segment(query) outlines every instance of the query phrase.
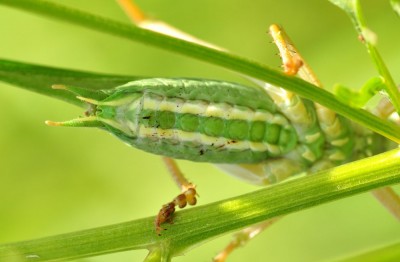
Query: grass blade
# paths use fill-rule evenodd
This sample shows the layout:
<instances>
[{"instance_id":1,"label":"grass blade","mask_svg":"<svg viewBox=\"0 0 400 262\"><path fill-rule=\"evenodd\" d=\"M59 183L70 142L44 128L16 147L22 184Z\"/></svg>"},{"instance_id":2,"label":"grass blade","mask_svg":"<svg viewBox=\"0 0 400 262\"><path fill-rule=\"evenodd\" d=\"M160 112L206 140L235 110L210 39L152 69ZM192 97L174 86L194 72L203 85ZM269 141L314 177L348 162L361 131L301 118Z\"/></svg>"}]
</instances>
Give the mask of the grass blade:
<instances>
[{"instance_id":1,"label":"grass blade","mask_svg":"<svg viewBox=\"0 0 400 262\"><path fill-rule=\"evenodd\" d=\"M57 90L50 88L54 84L59 84L76 86L94 90L113 88L117 86L133 80L141 78L142 77L114 75L93 73L79 71L55 68L30 64L8 60L0 59L0 81L6 82L28 90L52 97L80 106L84 106L85 103L77 99L72 93L61 90Z\"/></svg>"},{"instance_id":2,"label":"grass blade","mask_svg":"<svg viewBox=\"0 0 400 262\"><path fill-rule=\"evenodd\" d=\"M288 76L281 72L258 63L226 52L220 51L144 29L111 20L42 0L0 0L0 4L14 7L72 23L106 33L135 41L141 42L162 48L166 50L177 52L181 54L215 64L240 73L284 88L316 102L331 109L344 116L400 144L400 127L386 121L384 121L363 110L351 108L338 100L330 93L300 79Z\"/></svg>"}]
</instances>

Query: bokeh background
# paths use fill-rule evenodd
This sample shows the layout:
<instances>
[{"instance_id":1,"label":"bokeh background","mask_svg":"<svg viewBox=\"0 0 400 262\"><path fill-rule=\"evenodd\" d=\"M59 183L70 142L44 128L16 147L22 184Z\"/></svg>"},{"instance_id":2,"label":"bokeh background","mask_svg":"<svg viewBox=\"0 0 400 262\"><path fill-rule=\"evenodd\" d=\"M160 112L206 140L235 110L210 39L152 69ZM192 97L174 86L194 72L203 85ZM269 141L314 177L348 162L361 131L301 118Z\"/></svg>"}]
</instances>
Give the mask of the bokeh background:
<instances>
[{"instance_id":1,"label":"bokeh background","mask_svg":"<svg viewBox=\"0 0 400 262\"><path fill-rule=\"evenodd\" d=\"M82 109L0 82L0 243L24 240L127 221L156 214L162 204L177 194L178 190L170 179L159 157L130 148L105 132L95 129L52 128L44 125L44 120L66 120L82 114ZM327 88L336 83L357 87L369 78L376 75L374 68L345 14L327 1L313 0L304 1L288 0L281 1L267 0L193 1L137 0L138 4L151 16L165 21L196 36L238 53L279 69L277 51L266 32L270 23L279 23L284 27ZM221 68L162 50L16 10L0 6L0 57L51 66L108 73L151 76L212 78L246 83L240 77ZM287 217L231 256L231 261L324 261L400 240L400 226L369 193L356 196L302 211ZM389 6L389 1L371 0L363 3L368 24L378 35L378 46L397 83L400 79L399 20ZM179 161L180 165L191 181L197 184L200 195L200 205L253 191L258 188L221 173L211 165ZM57 2L125 22L129 22L114 1L57 0ZM229 234L198 247L175 261L208 261L231 239ZM84 261L141 261L148 251L140 250L84 259Z\"/></svg>"}]
</instances>

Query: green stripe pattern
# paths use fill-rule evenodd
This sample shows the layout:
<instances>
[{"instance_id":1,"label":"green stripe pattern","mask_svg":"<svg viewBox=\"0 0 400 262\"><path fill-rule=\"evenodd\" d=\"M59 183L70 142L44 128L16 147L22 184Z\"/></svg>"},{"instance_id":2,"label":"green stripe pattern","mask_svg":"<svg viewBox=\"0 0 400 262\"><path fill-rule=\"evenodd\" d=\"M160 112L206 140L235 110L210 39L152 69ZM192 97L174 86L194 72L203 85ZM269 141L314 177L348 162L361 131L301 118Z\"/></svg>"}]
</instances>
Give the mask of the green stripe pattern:
<instances>
[{"instance_id":1,"label":"green stripe pattern","mask_svg":"<svg viewBox=\"0 0 400 262\"><path fill-rule=\"evenodd\" d=\"M76 87L66 87L67 90L79 95L80 99L89 104L88 116L56 124L64 126L99 127L107 130L128 144L151 153L179 159L185 159L193 161L219 163L219 166L230 173L258 184L266 184L278 182L291 176L306 171L315 171L331 167L361 156L374 154L380 147L374 145L383 144L379 139L341 117L324 111L317 111L315 104L295 95L284 94L280 88L269 86L264 89L260 87L249 87L222 81L199 79L176 79L155 78L137 80L111 90L104 90L94 95L89 94L83 89Z\"/></svg>"},{"instance_id":2,"label":"green stripe pattern","mask_svg":"<svg viewBox=\"0 0 400 262\"><path fill-rule=\"evenodd\" d=\"M171 157L205 162L226 163L256 163L272 157L278 157L292 150L297 145L297 135L294 129L283 115L278 113L268 95L257 88L248 88L244 91L243 86L225 82L189 80L153 79L144 84L142 80L129 83L121 87L109 98L99 103L97 117L113 129L126 130L119 136L131 145L146 151ZM208 98L197 95L198 91L209 94ZM128 102L125 97L133 97ZM229 87L223 86L229 84Z\"/></svg>"}]
</instances>

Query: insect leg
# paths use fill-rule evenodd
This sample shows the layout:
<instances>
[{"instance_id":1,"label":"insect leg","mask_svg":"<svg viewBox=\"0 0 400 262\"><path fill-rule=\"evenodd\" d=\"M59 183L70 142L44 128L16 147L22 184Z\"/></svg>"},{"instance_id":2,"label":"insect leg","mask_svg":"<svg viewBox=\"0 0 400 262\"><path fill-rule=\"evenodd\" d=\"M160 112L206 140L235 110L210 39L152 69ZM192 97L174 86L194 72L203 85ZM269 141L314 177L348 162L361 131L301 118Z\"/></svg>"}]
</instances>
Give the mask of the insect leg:
<instances>
[{"instance_id":1,"label":"insect leg","mask_svg":"<svg viewBox=\"0 0 400 262\"><path fill-rule=\"evenodd\" d=\"M388 119L395 111L395 109L393 105L388 97L383 97L373 109L369 110L372 113L377 116L383 119ZM396 121L399 126L400 124L397 118L397 120L394 121Z\"/></svg>"},{"instance_id":2,"label":"insect leg","mask_svg":"<svg viewBox=\"0 0 400 262\"><path fill-rule=\"evenodd\" d=\"M235 249L244 245L250 240L256 236L260 233L265 229L273 224L279 220L280 220L280 217L277 217L252 226L245 229L239 232L233 236L233 240L227 245L223 251L222 251L216 256L213 259L214 262L224 262L227 258L229 254L235 250Z\"/></svg>"},{"instance_id":3,"label":"insect leg","mask_svg":"<svg viewBox=\"0 0 400 262\"><path fill-rule=\"evenodd\" d=\"M339 116L333 111L314 102L319 125L325 137L327 145L325 146L329 150L325 150L323 158L318 163L314 165L313 171L320 169L319 167L333 166L342 163L348 159L352 152L352 146L353 142L351 139L351 131L348 127L349 125L345 119ZM286 53L280 51L283 61L287 60L290 61L302 61L300 62L290 62L293 63L301 64L300 68L298 68L297 75L302 78L302 79L322 88L322 86L320 82L309 65L307 64L282 28L276 25L270 25L270 33L278 47L284 45L286 47ZM285 55L289 57L284 59Z\"/></svg>"},{"instance_id":4,"label":"insect leg","mask_svg":"<svg viewBox=\"0 0 400 262\"><path fill-rule=\"evenodd\" d=\"M176 183L180 188L182 193L177 196L170 202L162 206L155 220L156 234L160 235L163 229L161 226L162 223L167 222L172 223L173 217L175 211L175 207L184 208L187 204L191 205L195 205L197 202L197 198L196 200L197 193L193 184L188 181L178 167L175 160L167 157L163 157L163 160L166 165L169 172Z\"/></svg>"},{"instance_id":5,"label":"insect leg","mask_svg":"<svg viewBox=\"0 0 400 262\"><path fill-rule=\"evenodd\" d=\"M134 2L133 0L116 0L122 9L134 24L142 28L150 30L170 36L192 42L212 48L220 50L224 50L223 49L214 45L199 39L176 28L168 24L161 21L150 18L145 15Z\"/></svg>"},{"instance_id":6,"label":"insect leg","mask_svg":"<svg viewBox=\"0 0 400 262\"><path fill-rule=\"evenodd\" d=\"M258 84L264 87L280 108L290 120L296 126L298 131L310 134L310 130L315 130L316 120L310 114L311 109L305 104L303 100L293 93L280 88L268 84L255 81ZM260 181L268 184L280 180L284 180L287 176L302 172L304 167L293 160L299 157L297 152L294 152L292 158L282 158L274 160L269 160L264 163L253 165L238 165L233 172L249 172L256 177L264 177L266 173L272 172L273 176L268 176L270 181ZM285 73L289 75L296 75L305 64L302 59L284 33L277 25L270 26L270 32L280 52ZM214 261L219 262L225 261L228 255L238 247L244 246L249 241L273 224L281 219L281 216L252 226L241 231L234 236L232 241L214 258ZM273 170L274 167L279 167L285 171L290 171L287 173L276 170ZM271 181L270 177L275 177L276 181ZM227 171L228 165L222 168ZM304 139L307 140L307 134ZM285 174L280 176L277 174ZM315 131L318 133L318 129Z\"/></svg>"},{"instance_id":7,"label":"insect leg","mask_svg":"<svg viewBox=\"0 0 400 262\"><path fill-rule=\"evenodd\" d=\"M163 157L163 160L171 176L181 190L181 193L170 202L162 206L155 220L155 229L157 234L160 235L163 229L160 225L166 222L172 223L176 206L183 209L187 204L191 205L195 205L197 201L196 197L197 193L194 185L187 180L177 165L175 160L167 157ZM116 0L122 9L134 24L140 27L177 37L182 38L186 40L193 41L194 38L162 22L150 19L144 14L132 0Z\"/></svg>"},{"instance_id":8,"label":"insect leg","mask_svg":"<svg viewBox=\"0 0 400 262\"><path fill-rule=\"evenodd\" d=\"M382 187L384 188L379 188L372 191L371 192L376 199L398 220L400 220L400 196L390 187ZM397 114L393 114L395 112L395 108L387 97L382 97L379 101L375 108L371 108L369 111L381 118L385 119L389 119L400 125L399 117ZM393 119L391 119L392 114L396 117Z\"/></svg>"},{"instance_id":9,"label":"insect leg","mask_svg":"<svg viewBox=\"0 0 400 262\"><path fill-rule=\"evenodd\" d=\"M330 144L331 150L332 153L328 155L329 160L339 160L349 153L345 153L358 150L353 148L346 149L346 144L340 145L340 141L344 141L343 138L345 139L345 134L351 131L345 128L346 124L344 119L340 117L334 112L318 104L315 104L321 127L325 134L327 140ZM400 196L390 187L386 187L371 191L375 198L394 216L400 221ZM374 114L386 120L395 110L387 97L385 97L380 100L375 108L369 110ZM372 78L365 84L361 90L361 95L373 97L370 93L375 93L382 88L383 83L381 78ZM299 71L299 75L304 79L320 87L321 85L310 67L306 63ZM374 153L369 149L374 146L366 142L366 148L362 148L358 151L365 157L371 156ZM368 130L361 130L356 128L356 132L360 132L358 136L370 137L374 134ZM293 49L296 55L299 55L296 49Z\"/></svg>"},{"instance_id":10,"label":"insect leg","mask_svg":"<svg viewBox=\"0 0 400 262\"><path fill-rule=\"evenodd\" d=\"M144 13L135 5L133 1L129 0L116 0L116 1L120 6L121 8L125 13L131 20L133 23L139 25L140 23L145 21L148 20L148 19Z\"/></svg>"},{"instance_id":11,"label":"insect leg","mask_svg":"<svg viewBox=\"0 0 400 262\"><path fill-rule=\"evenodd\" d=\"M325 135L326 140L329 145L330 150L326 150L325 157L318 163L313 166L312 170L319 170L334 164L338 164L347 159L353 151L357 154L356 158L367 157L373 155L372 149L374 145L367 141L372 140L373 133L369 131L355 127L355 131L359 137L368 137L361 148L353 147L351 141L345 141L350 139L349 135L352 131L347 127L349 123L344 119L331 110L315 103L317 114L321 128ZM288 36L277 25L271 25L270 30L271 34L276 42L282 56L288 55L294 59L283 59L285 72L290 71L292 65L297 63L302 65L297 74L303 79L317 86L322 87L322 86L309 65L305 63L303 58L292 44ZM400 221L400 196L390 187L386 187L371 191L375 198L395 217ZM375 108L369 109L372 113L384 119L388 119L395 109L386 96L380 100ZM384 83L380 77L378 78L373 78L366 83L361 90L360 94L366 97L362 102L371 97L383 87ZM287 48L282 48L285 52L280 50L282 46ZM298 62L299 58L302 63Z\"/></svg>"},{"instance_id":12,"label":"insect leg","mask_svg":"<svg viewBox=\"0 0 400 262\"><path fill-rule=\"evenodd\" d=\"M330 159L323 160L325 153L325 137L324 130L320 125L319 117L316 106L310 101L303 99L294 93L286 90L258 80L251 78L249 79L264 88L273 100L279 109L290 122L296 130L299 142L295 149L282 157L274 159L270 159L262 163L255 165L239 165L233 166L223 165L219 165L222 169L227 171L240 177L244 174L257 184L269 184L281 181L290 176L304 172L313 171L334 165ZM304 68L309 68L300 55L291 43L283 30L275 24L270 27L270 33L279 49L285 73L290 75L301 74L314 83L320 84L317 79L311 72L311 68L304 72ZM328 112L322 115L326 118L327 127L326 130L336 135L342 126L334 113ZM338 153L331 156L343 160L344 156ZM340 143L345 143L348 141L344 140Z\"/></svg>"}]
</instances>

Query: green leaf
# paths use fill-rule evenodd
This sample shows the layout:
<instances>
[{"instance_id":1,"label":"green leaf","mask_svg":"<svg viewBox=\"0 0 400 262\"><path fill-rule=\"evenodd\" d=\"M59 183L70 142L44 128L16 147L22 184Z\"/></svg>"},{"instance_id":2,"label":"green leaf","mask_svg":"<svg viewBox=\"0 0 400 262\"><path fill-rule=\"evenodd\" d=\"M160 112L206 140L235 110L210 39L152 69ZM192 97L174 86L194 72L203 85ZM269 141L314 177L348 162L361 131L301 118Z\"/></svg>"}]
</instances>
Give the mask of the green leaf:
<instances>
[{"instance_id":1,"label":"green leaf","mask_svg":"<svg viewBox=\"0 0 400 262\"><path fill-rule=\"evenodd\" d=\"M150 217L133 221L33 240L0 245L0 261L48 261L73 259L135 249L147 249L151 251L147 261L168 261L172 257L180 255L197 245L222 234L273 218L353 195L400 182L400 148L385 153L320 172L311 176L307 176L282 183L247 194L187 210L177 212L173 224L159 237L155 232L154 223L154 217Z\"/></svg>"},{"instance_id":2,"label":"green leaf","mask_svg":"<svg viewBox=\"0 0 400 262\"><path fill-rule=\"evenodd\" d=\"M81 71L61 69L24 63L8 60L0 59L0 81L6 82L28 90L52 97L80 106L84 106L85 103L80 100L76 99L72 93L62 90L56 90L50 87L55 84L70 85L94 90L107 89L113 88L117 86L143 77L102 74L85 72Z\"/></svg>"},{"instance_id":3,"label":"green leaf","mask_svg":"<svg viewBox=\"0 0 400 262\"><path fill-rule=\"evenodd\" d=\"M383 120L365 111L352 108L336 99L334 95L326 91L300 79L286 75L282 72L270 68L261 64L226 52L213 49L190 42L168 36L148 30L118 22L105 18L69 8L49 2L41 0L0 0L2 4L18 8L72 23L106 33L135 41L141 42L172 51L211 63L269 83L273 85L283 87L288 90L296 93L303 97L307 98L335 111L340 114L400 144L400 127L392 123Z\"/></svg>"}]
</instances>

